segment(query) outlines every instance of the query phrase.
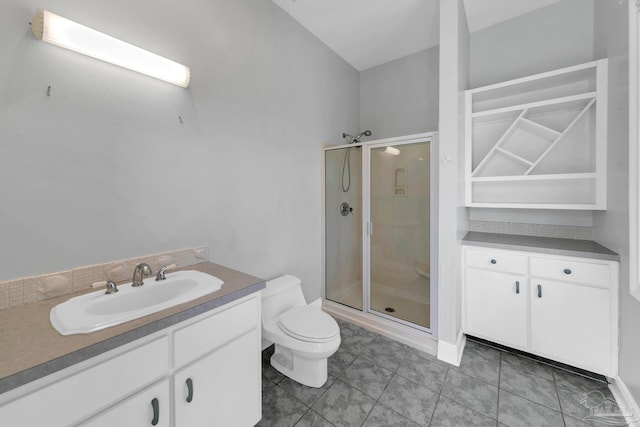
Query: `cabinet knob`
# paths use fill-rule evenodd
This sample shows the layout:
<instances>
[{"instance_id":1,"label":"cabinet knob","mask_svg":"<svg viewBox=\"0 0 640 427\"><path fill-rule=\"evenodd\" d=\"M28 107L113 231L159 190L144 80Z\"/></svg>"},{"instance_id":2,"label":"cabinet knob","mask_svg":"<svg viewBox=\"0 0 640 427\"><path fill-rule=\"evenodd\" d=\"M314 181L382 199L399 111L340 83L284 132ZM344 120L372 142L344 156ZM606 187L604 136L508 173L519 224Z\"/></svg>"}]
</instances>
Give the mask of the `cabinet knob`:
<instances>
[{"instance_id":1,"label":"cabinet knob","mask_svg":"<svg viewBox=\"0 0 640 427\"><path fill-rule=\"evenodd\" d=\"M151 403L153 411L153 418L151 422L151 425L156 426L159 422L159 401L156 397L151 400Z\"/></svg>"},{"instance_id":2,"label":"cabinet knob","mask_svg":"<svg viewBox=\"0 0 640 427\"><path fill-rule=\"evenodd\" d=\"M186 381L186 382L188 393L186 400L188 403L192 402L193 398L194 389L193 388L193 381L191 378L187 378Z\"/></svg>"},{"instance_id":3,"label":"cabinet knob","mask_svg":"<svg viewBox=\"0 0 640 427\"><path fill-rule=\"evenodd\" d=\"M566 268L566 269L563 270L564 274L568 275L572 274L572 273L571 269Z\"/></svg>"},{"instance_id":4,"label":"cabinet knob","mask_svg":"<svg viewBox=\"0 0 640 427\"><path fill-rule=\"evenodd\" d=\"M491 264L496 264L497 262L497 260L495 259L491 259Z\"/></svg>"},{"instance_id":5,"label":"cabinet knob","mask_svg":"<svg viewBox=\"0 0 640 427\"><path fill-rule=\"evenodd\" d=\"M517 281L515 283L516 289L515 287L516 291L516 294L519 294L520 292L520 283L521 282Z\"/></svg>"}]
</instances>

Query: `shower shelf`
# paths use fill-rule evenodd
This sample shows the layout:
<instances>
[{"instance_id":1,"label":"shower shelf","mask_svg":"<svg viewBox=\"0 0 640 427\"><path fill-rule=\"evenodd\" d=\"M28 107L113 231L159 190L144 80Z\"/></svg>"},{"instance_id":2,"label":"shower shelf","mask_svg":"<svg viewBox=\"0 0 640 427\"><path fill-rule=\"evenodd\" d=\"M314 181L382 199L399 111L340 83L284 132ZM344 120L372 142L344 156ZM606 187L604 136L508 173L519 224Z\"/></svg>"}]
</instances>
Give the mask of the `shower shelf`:
<instances>
[{"instance_id":1,"label":"shower shelf","mask_svg":"<svg viewBox=\"0 0 640 427\"><path fill-rule=\"evenodd\" d=\"M606 210L606 155L607 59L584 64L466 91L466 160L465 165L466 187L466 206L479 207Z\"/></svg>"}]
</instances>

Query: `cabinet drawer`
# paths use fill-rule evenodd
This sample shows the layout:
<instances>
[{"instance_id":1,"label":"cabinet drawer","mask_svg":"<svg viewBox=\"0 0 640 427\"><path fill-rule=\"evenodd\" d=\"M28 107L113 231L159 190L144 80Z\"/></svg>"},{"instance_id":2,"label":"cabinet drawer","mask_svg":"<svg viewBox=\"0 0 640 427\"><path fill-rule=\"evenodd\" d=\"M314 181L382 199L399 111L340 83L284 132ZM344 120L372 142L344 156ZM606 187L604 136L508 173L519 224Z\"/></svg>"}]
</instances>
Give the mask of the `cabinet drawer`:
<instances>
[{"instance_id":1,"label":"cabinet drawer","mask_svg":"<svg viewBox=\"0 0 640 427\"><path fill-rule=\"evenodd\" d=\"M131 426L140 426L155 425L150 422L155 419L156 423L156 427L169 427L171 418L170 384L168 379L165 380L124 400L120 403L86 422L81 424L81 427L107 427L120 426L125 424Z\"/></svg>"},{"instance_id":2,"label":"cabinet drawer","mask_svg":"<svg viewBox=\"0 0 640 427\"><path fill-rule=\"evenodd\" d=\"M610 284L610 266L606 264L592 263L559 259L531 257L531 275L533 276L587 284L603 288L609 288Z\"/></svg>"},{"instance_id":3,"label":"cabinet drawer","mask_svg":"<svg viewBox=\"0 0 640 427\"><path fill-rule=\"evenodd\" d=\"M522 274L527 274L528 270L528 256L512 252L487 249L480 249L465 247L465 263L467 267L475 267L494 271L507 272Z\"/></svg>"},{"instance_id":4,"label":"cabinet drawer","mask_svg":"<svg viewBox=\"0 0 640 427\"><path fill-rule=\"evenodd\" d=\"M75 374L10 403L0 408L0 420L11 420L11 426L63 426L74 425L80 420L126 396L161 378L169 368L169 360L168 337L162 338L121 354L82 372Z\"/></svg>"},{"instance_id":5,"label":"cabinet drawer","mask_svg":"<svg viewBox=\"0 0 640 427\"><path fill-rule=\"evenodd\" d=\"M254 328L259 328L259 314L258 297L255 296L243 302L217 312L209 317L187 326L175 332L174 336L175 348L175 366L180 367L243 334Z\"/></svg>"}]
</instances>

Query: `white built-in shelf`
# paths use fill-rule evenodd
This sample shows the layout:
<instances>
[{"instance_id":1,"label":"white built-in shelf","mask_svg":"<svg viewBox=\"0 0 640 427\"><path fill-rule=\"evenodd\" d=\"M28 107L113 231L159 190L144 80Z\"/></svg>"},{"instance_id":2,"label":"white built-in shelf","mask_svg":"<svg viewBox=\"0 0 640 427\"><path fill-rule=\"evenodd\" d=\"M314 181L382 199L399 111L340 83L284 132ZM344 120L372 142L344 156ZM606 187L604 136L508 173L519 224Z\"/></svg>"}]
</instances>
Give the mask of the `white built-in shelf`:
<instances>
[{"instance_id":1,"label":"white built-in shelf","mask_svg":"<svg viewBox=\"0 0 640 427\"><path fill-rule=\"evenodd\" d=\"M607 59L588 63L466 91L466 205L473 207L489 207L602 210L606 209L606 120L607 98Z\"/></svg>"}]
</instances>

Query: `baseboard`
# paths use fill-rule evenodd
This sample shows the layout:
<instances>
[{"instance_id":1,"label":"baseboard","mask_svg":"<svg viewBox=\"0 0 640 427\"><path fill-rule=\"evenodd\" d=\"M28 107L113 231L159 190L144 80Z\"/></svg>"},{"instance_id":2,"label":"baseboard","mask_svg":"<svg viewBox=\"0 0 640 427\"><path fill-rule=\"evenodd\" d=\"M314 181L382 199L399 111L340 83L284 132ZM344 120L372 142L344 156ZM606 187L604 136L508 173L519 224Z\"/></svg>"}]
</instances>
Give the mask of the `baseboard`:
<instances>
[{"instance_id":1,"label":"baseboard","mask_svg":"<svg viewBox=\"0 0 640 427\"><path fill-rule=\"evenodd\" d=\"M460 331L455 344L452 344L438 339L438 345L437 358L440 360L455 366L460 366L461 360L466 342L466 337L462 331Z\"/></svg>"},{"instance_id":2,"label":"baseboard","mask_svg":"<svg viewBox=\"0 0 640 427\"><path fill-rule=\"evenodd\" d=\"M613 395L618 405L621 410L626 410L627 414L625 417L629 426L630 427L640 427L640 409L637 402L634 399L626 385L618 374L614 379L613 383L608 386Z\"/></svg>"}]
</instances>

